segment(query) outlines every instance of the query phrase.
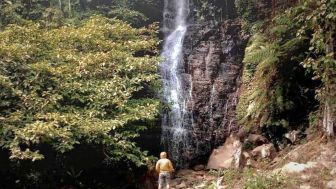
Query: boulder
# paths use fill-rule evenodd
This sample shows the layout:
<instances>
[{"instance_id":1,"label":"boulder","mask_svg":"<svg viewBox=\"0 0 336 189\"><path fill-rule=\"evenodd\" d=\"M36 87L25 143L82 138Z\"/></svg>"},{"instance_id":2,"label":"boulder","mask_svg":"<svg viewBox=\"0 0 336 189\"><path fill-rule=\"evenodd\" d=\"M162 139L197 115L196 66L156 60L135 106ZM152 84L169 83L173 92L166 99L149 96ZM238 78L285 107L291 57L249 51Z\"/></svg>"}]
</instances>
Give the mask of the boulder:
<instances>
[{"instance_id":1,"label":"boulder","mask_svg":"<svg viewBox=\"0 0 336 189\"><path fill-rule=\"evenodd\" d=\"M332 180L334 181L329 181L326 186L327 188L328 189L336 189L336 180Z\"/></svg>"},{"instance_id":2,"label":"boulder","mask_svg":"<svg viewBox=\"0 0 336 189\"><path fill-rule=\"evenodd\" d=\"M243 152L243 165L245 165L247 167L255 167L256 163L251 157L251 155L247 152Z\"/></svg>"},{"instance_id":3,"label":"boulder","mask_svg":"<svg viewBox=\"0 0 336 189\"><path fill-rule=\"evenodd\" d=\"M282 167L281 172L284 173L290 173L288 174L297 173L301 173L306 170L312 167L306 164L300 164L295 162L291 162Z\"/></svg>"},{"instance_id":4,"label":"boulder","mask_svg":"<svg viewBox=\"0 0 336 189\"><path fill-rule=\"evenodd\" d=\"M241 167L243 163L243 159L242 144L236 136L232 135L226 140L226 141L224 145L214 150L213 151L210 157L207 165L207 169L214 169L233 168L237 168Z\"/></svg>"},{"instance_id":5,"label":"boulder","mask_svg":"<svg viewBox=\"0 0 336 189\"><path fill-rule=\"evenodd\" d=\"M336 168L333 168L330 172L330 174L336 177Z\"/></svg>"},{"instance_id":6,"label":"boulder","mask_svg":"<svg viewBox=\"0 0 336 189\"><path fill-rule=\"evenodd\" d=\"M300 131L294 130L292 131L291 131L287 133L284 135L286 139L287 138L291 143L293 143L297 142L301 133Z\"/></svg>"},{"instance_id":7,"label":"boulder","mask_svg":"<svg viewBox=\"0 0 336 189\"><path fill-rule=\"evenodd\" d=\"M273 159L275 156L276 150L273 144L264 144L260 146L259 146L254 149L253 149L251 153L254 158L262 158L262 159L266 158Z\"/></svg>"},{"instance_id":8,"label":"boulder","mask_svg":"<svg viewBox=\"0 0 336 189\"><path fill-rule=\"evenodd\" d=\"M247 152L243 152L243 155L244 159L248 159L251 158L250 154Z\"/></svg>"},{"instance_id":9,"label":"boulder","mask_svg":"<svg viewBox=\"0 0 336 189\"><path fill-rule=\"evenodd\" d=\"M249 135L246 140L248 142L256 146L258 146L268 143L268 141L264 136L256 134L249 134Z\"/></svg>"}]
</instances>

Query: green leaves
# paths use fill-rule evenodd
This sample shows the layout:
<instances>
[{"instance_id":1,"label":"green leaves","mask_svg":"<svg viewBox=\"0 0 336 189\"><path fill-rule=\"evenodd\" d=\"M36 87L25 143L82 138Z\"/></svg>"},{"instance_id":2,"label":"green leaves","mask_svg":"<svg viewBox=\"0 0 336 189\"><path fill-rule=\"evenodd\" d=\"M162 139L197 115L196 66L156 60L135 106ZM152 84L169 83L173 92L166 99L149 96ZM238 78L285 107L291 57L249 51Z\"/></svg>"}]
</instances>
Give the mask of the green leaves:
<instances>
[{"instance_id":1,"label":"green leaves","mask_svg":"<svg viewBox=\"0 0 336 189\"><path fill-rule=\"evenodd\" d=\"M81 26L68 26L52 29L41 29L38 24L32 24L25 26L10 26L0 33L0 104L1 108L0 113L0 127L4 128L0 134L2 145L10 150L12 159L20 159L41 160L44 156L39 150L40 144L47 144L53 147L59 154L74 149L78 143L104 144L106 151L106 157L114 159L113 155L117 154L137 163L146 155L129 140L139 135L136 133L144 127L135 123L141 120L149 120L154 119L158 112L159 100L138 97L134 100L133 95L142 89L143 85L155 82L158 77L157 73L158 57L147 55L147 52L155 52L157 47L156 26L145 28L135 29L128 24L119 20L106 18L99 16L94 16ZM138 154L142 154L139 159L135 158ZM129 145L126 149L124 145Z\"/></svg>"},{"instance_id":2,"label":"green leaves","mask_svg":"<svg viewBox=\"0 0 336 189\"><path fill-rule=\"evenodd\" d=\"M275 44L268 43L263 35L257 34L252 37L250 45L246 49L244 61L245 66L244 77L249 77L245 83L247 86L246 92L242 94L237 110L238 116L242 123L258 124L261 127L269 124L272 120L274 115L281 111L281 107L283 102L283 93L277 83L279 72L279 56L280 56L278 48ZM249 120L255 120L252 122Z\"/></svg>"},{"instance_id":3,"label":"green leaves","mask_svg":"<svg viewBox=\"0 0 336 189\"><path fill-rule=\"evenodd\" d=\"M328 96L330 100L335 93L331 92L336 82L334 78L336 67L334 55L334 51L330 44L333 40L335 33L334 24L336 20L328 20L327 16L334 12L336 7L332 2L326 1L314 1L306 0L293 7L283 11L270 20L262 20L269 24L251 37L250 43L246 49L244 60L243 89L237 109L238 117L241 123L247 126L254 126L267 127L272 126L291 127L293 123L307 119L309 111L314 111L316 107L314 96L314 91L322 99ZM322 81L322 88L317 90L318 82L313 81L313 79ZM292 116L293 112L302 112L300 118ZM303 67L307 72L305 73Z\"/></svg>"},{"instance_id":4,"label":"green leaves","mask_svg":"<svg viewBox=\"0 0 336 189\"><path fill-rule=\"evenodd\" d=\"M296 19L302 21L302 26L301 31L310 31L311 35L309 51L307 58L301 63L309 72L315 74L314 79L322 82L322 86L317 92L317 97L321 104L319 113L324 115L323 125L326 129L328 125L333 125L334 119L336 112L336 102L335 97L336 81L335 77L336 73L335 44L336 26L335 28L336 16L335 12L336 8L336 1L321 0L317 1L308 0L302 5L302 9L310 10L308 11L297 15ZM305 34L304 32L299 32L297 36L301 36ZM332 117L330 121L325 121L327 117ZM330 111L325 111L326 106ZM328 133L328 135L333 135L333 133Z\"/></svg>"}]
</instances>

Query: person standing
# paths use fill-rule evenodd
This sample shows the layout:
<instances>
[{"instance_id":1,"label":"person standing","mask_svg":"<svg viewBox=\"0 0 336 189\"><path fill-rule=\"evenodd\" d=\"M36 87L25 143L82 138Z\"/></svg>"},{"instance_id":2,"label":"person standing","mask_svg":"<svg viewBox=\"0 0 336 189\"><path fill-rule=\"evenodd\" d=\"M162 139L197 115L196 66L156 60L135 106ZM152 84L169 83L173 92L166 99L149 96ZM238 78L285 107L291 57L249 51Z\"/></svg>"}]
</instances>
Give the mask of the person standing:
<instances>
[{"instance_id":1,"label":"person standing","mask_svg":"<svg viewBox=\"0 0 336 189\"><path fill-rule=\"evenodd\" d=\"M160 155L160 159L156 164L156 170L159 174L159 181L158 179L159 185L158 189L162 189L165 187L168 189L170 188L170 184L171 174L174 170L172 163L167 157L167 153L165 152L161 152Z\"/></svg>"}]
</instances>

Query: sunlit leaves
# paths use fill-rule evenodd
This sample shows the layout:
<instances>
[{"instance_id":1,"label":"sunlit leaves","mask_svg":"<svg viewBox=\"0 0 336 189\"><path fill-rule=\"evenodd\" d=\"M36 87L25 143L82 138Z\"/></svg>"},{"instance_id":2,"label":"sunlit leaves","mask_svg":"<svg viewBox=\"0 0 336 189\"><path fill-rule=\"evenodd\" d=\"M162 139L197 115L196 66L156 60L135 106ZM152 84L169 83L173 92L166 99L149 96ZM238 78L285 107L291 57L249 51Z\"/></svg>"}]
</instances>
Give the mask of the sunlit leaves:
<instances>
[{"instance_id":1,"label":"sunlit leaves","mask_svg":"<svg viewBox=\"0 0 336 189\"><path fill-rule=\"evenodd\" d=\"M120 159L122 157L140 164L145 154L129 139L137 136L142 127L133 123L140 121L155 119L159 105L158 100L135 98L133 94L143 89L143 84L147 85L158 80L157 71L158 57L152 55L157 51L156 25L145 28L136 29L119 20L95 16L80 26L68 26L52 29L47 29L35 24L24 26L11 25L0 33L0 81L1 97L0 125L3 129L0 135L2 146L11 150L11 159L24 159L39 160L45 156L39 150L39 145L44 144L52 146L56 151L63 153L73 149L79 143L105 144L106 155L111 161ZM113 156L119 153L118 157Z\"/></svg>"}]
</instances>

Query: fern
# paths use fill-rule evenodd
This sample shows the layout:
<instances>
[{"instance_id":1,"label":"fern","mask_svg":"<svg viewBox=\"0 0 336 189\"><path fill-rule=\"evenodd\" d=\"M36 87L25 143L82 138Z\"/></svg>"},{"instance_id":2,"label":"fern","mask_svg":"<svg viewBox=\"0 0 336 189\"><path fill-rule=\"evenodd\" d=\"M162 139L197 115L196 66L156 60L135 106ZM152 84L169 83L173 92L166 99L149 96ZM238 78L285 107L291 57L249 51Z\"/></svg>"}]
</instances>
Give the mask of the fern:
<instances>
[{"instance_id":1,"label":"fern","mask_svg":"<svg viewBox=\"0 0 336 189\"><path fill-rule=\"evenodd\" d=\"M245 116L239 116L242 123L249 124L250 120L256 120L260 123L258 125L262 126L272 121L272 115L276 110L276 105L274 106L276 99L280 100L283 96L278 96L274 99L274 81L277 78L279 58L280 54L278 50L278 46L267 42L265 37L260 34L255 34L251 39L250 45L246 49L244 61L245 69L245 73L249 73L253 79L249 86L249 95L240 101L241 104L237 104L241 109L244 105L248 112L245 112ZM245 106L250 106L248 108Z\"/></svg>"}]
</instances>

